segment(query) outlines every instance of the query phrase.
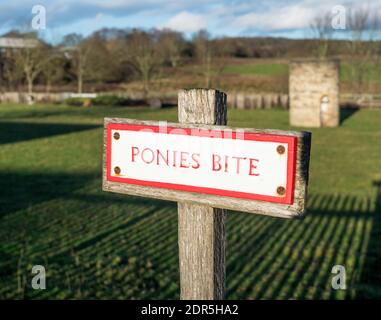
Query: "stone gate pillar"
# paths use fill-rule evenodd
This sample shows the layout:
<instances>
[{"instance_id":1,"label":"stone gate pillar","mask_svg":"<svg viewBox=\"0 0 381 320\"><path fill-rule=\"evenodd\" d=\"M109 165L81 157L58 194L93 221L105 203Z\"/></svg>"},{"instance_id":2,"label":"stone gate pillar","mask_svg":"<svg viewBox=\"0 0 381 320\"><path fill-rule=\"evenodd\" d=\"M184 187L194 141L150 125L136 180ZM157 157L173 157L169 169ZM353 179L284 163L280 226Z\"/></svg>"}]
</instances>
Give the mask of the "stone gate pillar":
<instances>
[{"instance_id":1,"label":"stone gate pillar","mask_svg":"<svg viewBox=\"0 0 381 320\"><path fill-rule=\"evenodd\" d=\"M290 62L289 69L289 88L290 110L290 123L292 126L305 127L335 127L339 125L340 116L339 111L339 60L297 60Z\"/></svg>"}]
</instances>

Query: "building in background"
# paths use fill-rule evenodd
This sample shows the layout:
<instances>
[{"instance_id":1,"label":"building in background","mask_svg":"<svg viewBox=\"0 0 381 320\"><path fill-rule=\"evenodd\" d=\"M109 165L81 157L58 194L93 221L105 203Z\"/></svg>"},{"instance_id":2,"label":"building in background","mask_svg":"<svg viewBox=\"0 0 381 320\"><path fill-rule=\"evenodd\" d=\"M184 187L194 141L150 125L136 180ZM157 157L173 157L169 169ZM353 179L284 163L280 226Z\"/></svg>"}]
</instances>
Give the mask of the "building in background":
<instances>
[{"instance_id":1,"label":"building in background","mask_svg":"<svg viewBox=\"0 0 381 320\"><path fill-rule=\"evenodd\" d=\"M340 116L339 111L339 60L298 60L290 62L289 71L289 88L290 110L290 123L292 126L305 127L335 127L339 125Z\"/></svg>"}]
</instances>

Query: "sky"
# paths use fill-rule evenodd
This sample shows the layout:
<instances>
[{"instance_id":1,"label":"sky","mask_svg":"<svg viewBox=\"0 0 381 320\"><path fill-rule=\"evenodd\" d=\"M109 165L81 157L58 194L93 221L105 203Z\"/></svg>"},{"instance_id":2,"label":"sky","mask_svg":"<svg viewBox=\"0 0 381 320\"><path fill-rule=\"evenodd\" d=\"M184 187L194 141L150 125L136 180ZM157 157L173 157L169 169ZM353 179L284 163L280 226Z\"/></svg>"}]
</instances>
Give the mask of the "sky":
<instances>
[{"instance_id":1,"label":"sky","mask_svg":"<svg viewBox=\"0 0 381 320\"><path fill-rule=\"evenodd\" d=\"M69 33L80 33L86 36L103 27L129 28L136 27L147 29L154 28L170 28L190 35L201 29L207 29L213 37L230 36L276 36L292 38L304 38L313 36L309 26L316 15L333 10L335 6L340 5L347 9L369 8L371 12L381 12L381 0L263 0L176 0L37 0L0 0L0 35L14 28L23 29L30 25L33 18L32 8L36 5L42 5L46 10L46 29L40 31L41 36L53 42L58 41L65 35Z\"/></svg>"}]
</instances>

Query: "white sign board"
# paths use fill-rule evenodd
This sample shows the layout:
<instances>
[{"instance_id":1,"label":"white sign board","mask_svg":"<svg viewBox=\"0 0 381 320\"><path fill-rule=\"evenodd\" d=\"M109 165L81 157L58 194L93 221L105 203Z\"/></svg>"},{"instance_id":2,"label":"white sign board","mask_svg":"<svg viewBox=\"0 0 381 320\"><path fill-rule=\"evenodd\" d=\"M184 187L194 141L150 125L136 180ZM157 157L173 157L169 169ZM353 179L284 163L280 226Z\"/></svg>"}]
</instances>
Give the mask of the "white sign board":
<instances>
[{"instance_id":1,"label":"white sign board","mask_svg":"<svg viewBox=\"0 0 381 320\"><path fill-rule=\"evenodd\" d=\"M286 204L293 204L293 198L296 154L296 137L287 135L248 133L238 130L225 129L221 130L213 130L198 128L188 128L170 127L165 124L151 125L110 123L107 127L107 162L106 166L107 174L107 181L142 186L204 194L209 194L225 197L255 200Z\"/></svg>"}]
</instances>

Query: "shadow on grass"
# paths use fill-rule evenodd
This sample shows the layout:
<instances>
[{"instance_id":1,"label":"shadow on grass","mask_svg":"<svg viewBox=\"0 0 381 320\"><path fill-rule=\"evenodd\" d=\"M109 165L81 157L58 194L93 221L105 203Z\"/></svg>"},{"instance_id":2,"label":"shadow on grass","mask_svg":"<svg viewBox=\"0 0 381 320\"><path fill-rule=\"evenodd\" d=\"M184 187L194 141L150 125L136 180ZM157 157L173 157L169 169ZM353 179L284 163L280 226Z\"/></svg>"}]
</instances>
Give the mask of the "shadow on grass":
<instances>
[{"instance_id":1,"label":"shadow on grass","mask_svg":"<svg viewBox=\"0 0 381 320\"><path fill-rule=\"evenodd\" d=\"M326 299L381 298L381 227L380 184L378 184L378 194L376 207L373 199L341 195L324 195L314 194L309 197L309 210L305 219L301 221L295 220L288 221L264 217L241 216L241 218L231 215L229 219L241 219L241 222L230 222L230 229L234 229L234 225L247 226L247 231L238 236L231 235L236 230L228 230L228 237L234 237L228 242L227 261L227 297L237 299ZM333 275L331 272L333 265L344 265L347 273L347 290L333 290L331 284Z\"/></svg>"},{"instance_id":2,"label":"shadow on grass","mask_svg":"<svg viewBox=\"0 0 381 320\"><path fill-rule=\"evenodd\" d=\"M373 185L376 187L376 194L377 194L371 232L368 245L367 254L361 275L360 281L361 285L358 290L357 298L362 299L376 298L380 300L381 292L381 181L374 181Z\"/></svg>"},{"instance_id":3,"label":"shadow on grass","mask_svg":"<svg viewBox=\"0 0 381 320\"><path fill-rule=\"evenodd\" d=\"M0 121L0 144L4 144L25 141L40 138L82 131L97 128L101 126L97 125L69 124L36 123L24 122L8 122Z\"/></svg>"},{"instance_id":4,"label":"shadow on grass","mask_svg":"<svg viewBox=\"0 0 381 320\"><path fill-rule=\"evenodd\" d=\"M4 216L4 215L30 206L41 202L68 195L79 189L84 187L92 181L97 178L95 175L85 174L71 174L63 173L45 174L25 173L21 174L16 172L0 172L0 188L1 192L0 203L0 217Z\"/></svg>"},{"instance_id":5,"label":"shadow on grass","mask_svg":"<svg viewBox=\"0 0 381 320\"><path fill-rule=\"evenodd\" d=\"M358 110L359 112L359 106L355 104L347 104L340 106L340 124L344 123L347 119L354 115Z\"/></svg>"},{"instance_id":6,"label":"shadow on grass","mask_svg":"<svg viewBox=\"0 0 381 320\"><path fill-rule=\"evenodd\" d=\"M227 228L228 243L227 250L227 299L323 299L346 298L381 298L381 182L376 181L377 199L347 195L313 194L309 197L307 217L303 220L288 220L250 215L243 213L229 213ZM56 219L57 229L43 230L50 240L33 249L37 257L50 253L50 262L59 269L72 264L71 250L90 264L88 268L82 261L70 267L69 271L80 269L81 275L90 283L81 285L92 295L99 290L105 299L111 294L103 291L105 287L103 283L96 283L97 257L119 255L123 261L115 266L104 265L108 273L119 268L137 277L145 273L148 267L153 273L148 278L155 284L149 285L144 280L113 280L109 285L120 286L123 290L131 288L138 293L140 285L153 291L136 294L137 297L149 297L176 298L178 291L178 265L176 213L176 204L157 200L131 197L102 192L100 176L85 174L21 174L0 172L0 188L2 192L0 207L1 216L37 203L60 197L64 200L78 200L89 206L89 212L76 210L62 202L52 202L50 210L45 213L35 210L30 217L23 215L27 228L33 226L32 216L46 218L46 228ZM332 267L337 264L345 265L347 273L347 291L332 290ZM127 257L133 257L149 262L150 267L144 265L128 269ZM13 257L8 250L0 252L1 259L17 261L18 250ZM2 274L12 276L16 264L9 265L5 263ZM40 235L33 235L29 229L31 239L42 242ZM60 239L60 232L69 237ZM62 214L53 215L58 209ZM60 246L60 251L52 245ZM57 288L64 288L60 283Z\"/></svg>"},{"instance_id":7,"label":"shadow on grass","mask_svg":"<svg viewBox=\"0 0 381 320\"><path fill-rule=\"evenodd\" d=\"M64 198L70 200L77 200L86 202L93 204L103 204L107 203L114 204L120 203L147 204L147 198L135 197L106 192L102 192L101 179L100 174L78 174L58 173L46 174L7 172L0 172L0 188L1 192L0 203L0 218L5 215L31 206L46 201L59 198ZM160 200L150 199L149 203L160 206L167 206L175 203ZM97 194L77 193L81 188L90 188L96 189Z\"/></svg>"}]
</instances>

